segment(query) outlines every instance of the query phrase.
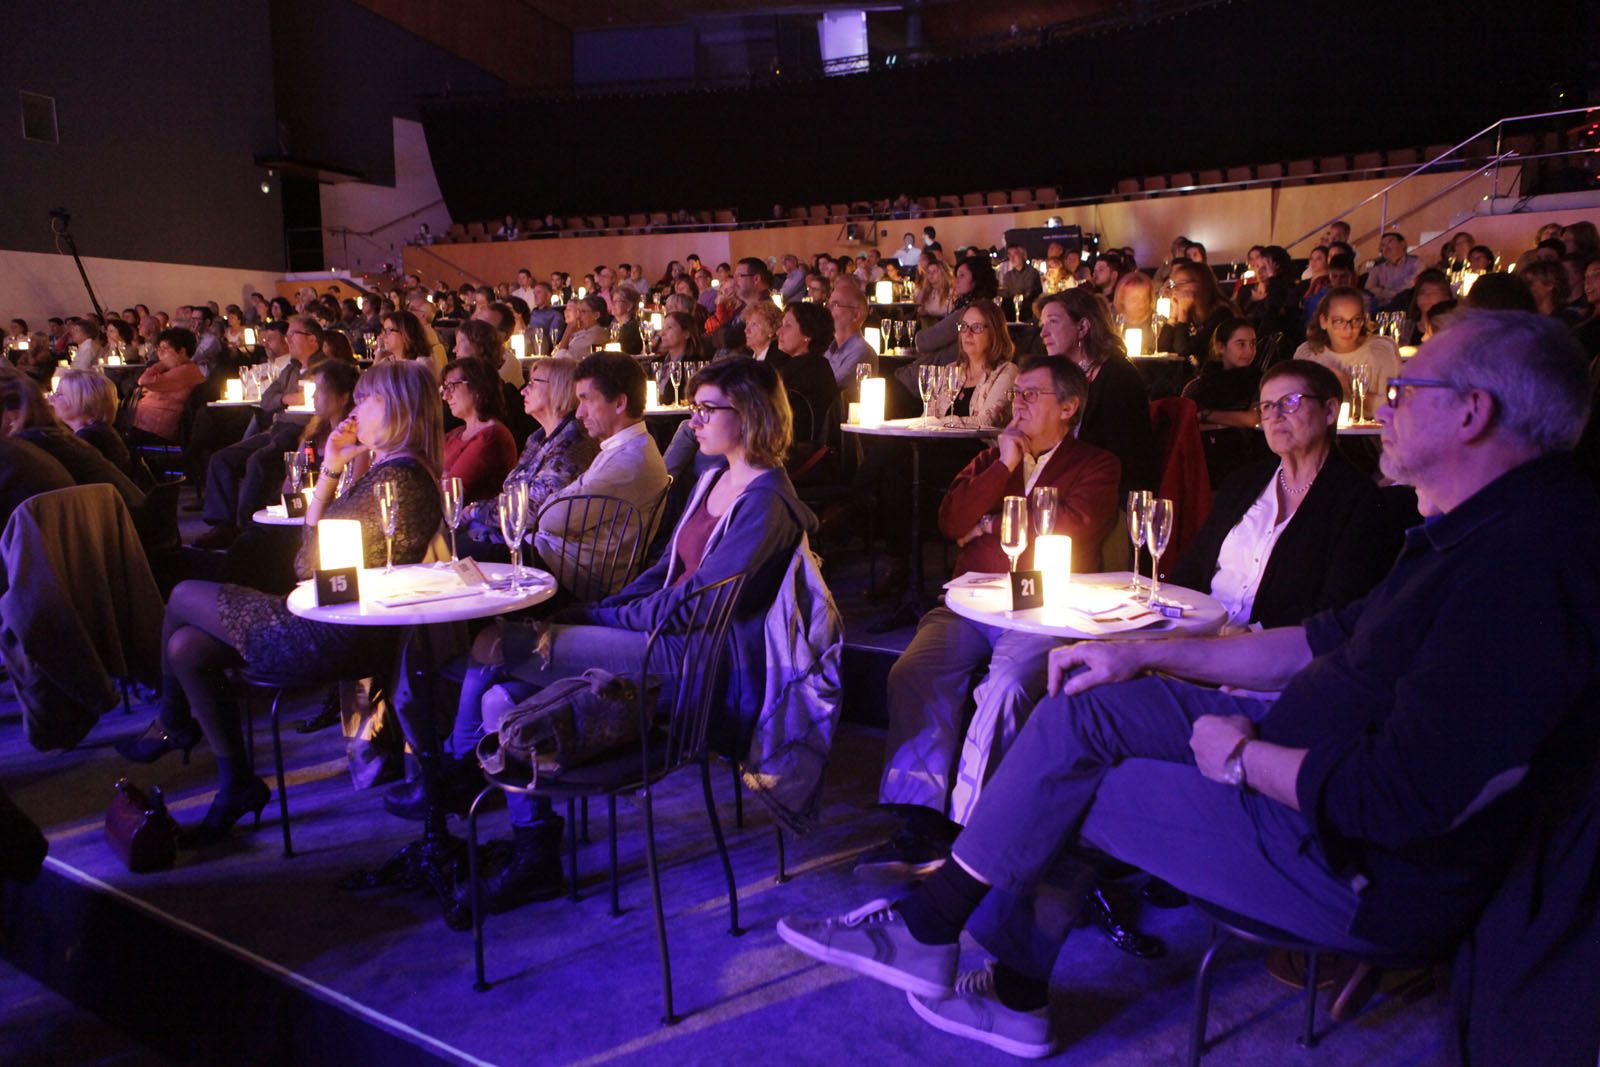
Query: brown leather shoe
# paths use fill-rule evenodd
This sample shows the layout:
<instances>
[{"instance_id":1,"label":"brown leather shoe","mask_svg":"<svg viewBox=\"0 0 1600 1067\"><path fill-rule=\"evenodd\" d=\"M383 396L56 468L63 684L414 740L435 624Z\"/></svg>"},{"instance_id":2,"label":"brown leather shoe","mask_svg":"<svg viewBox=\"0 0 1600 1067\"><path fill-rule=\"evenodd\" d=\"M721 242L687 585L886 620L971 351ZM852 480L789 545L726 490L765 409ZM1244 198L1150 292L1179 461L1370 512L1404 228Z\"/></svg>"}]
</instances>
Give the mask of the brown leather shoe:
<instances>
[{"instance_id":1,"label":"brown leather shoe","mask_svg":"<svg viewBox=\"0 0 1600 1067\"><path fill-rule=\"evenodd\" d=\"M197 537L191 544L195 548L212 551L226 550L238 537L240 533L239 529L231 524L219 524Z\"/></svg>"}]
</instances>

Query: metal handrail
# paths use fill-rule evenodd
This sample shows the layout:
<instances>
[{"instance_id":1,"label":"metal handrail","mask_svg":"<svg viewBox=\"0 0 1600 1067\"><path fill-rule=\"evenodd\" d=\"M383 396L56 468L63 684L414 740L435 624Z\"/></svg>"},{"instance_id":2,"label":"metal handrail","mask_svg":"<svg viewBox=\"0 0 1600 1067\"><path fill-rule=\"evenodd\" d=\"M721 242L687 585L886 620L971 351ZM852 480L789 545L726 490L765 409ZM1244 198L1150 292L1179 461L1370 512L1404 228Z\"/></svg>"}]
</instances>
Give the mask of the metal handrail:
<instances>
[{"instance_id":1,"label":"metal handrail","mask_svg":"<svg viewBox=\"0 0 1600 1067\"><path fill-rule=\"evenodd\" d=\"M1506 154L1501 151L1503 128L1506 124L1577 114L1589 114L1600 110L1600 106L1589 106L1502 118L1420 165L1410 172L1343 211L1318 225L1284 247L1290 248L1323 231L1334 222L1339 221L1375 200L1381 200L1379 233L1385 232L1387 226L1388 195L1392 190L1446 159L1469 144L1494 132L1496 136L1496 162ZM1496 176L1496 188L1498 188L1498 170Z\"/></svg>"}]
</instances>

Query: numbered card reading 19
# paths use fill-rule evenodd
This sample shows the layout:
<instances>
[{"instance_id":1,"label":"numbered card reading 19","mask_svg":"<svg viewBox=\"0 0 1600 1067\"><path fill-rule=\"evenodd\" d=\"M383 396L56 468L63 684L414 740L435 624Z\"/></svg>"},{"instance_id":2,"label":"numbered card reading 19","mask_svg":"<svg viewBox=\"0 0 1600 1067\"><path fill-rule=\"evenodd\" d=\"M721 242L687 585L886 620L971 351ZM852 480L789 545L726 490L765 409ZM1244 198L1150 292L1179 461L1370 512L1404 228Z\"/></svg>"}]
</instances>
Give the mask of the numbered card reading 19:
<instances>
[{"instance_id":1,"label":"numbered card reading 19","mask_svg":"<svg viewBox=\"0 0 1600 1067\"><path fill-rule=\"evenodd\" d=\"M359 600L359 585L358 576L359 568L349 567L326 570L316 570L315 575L317 605L323 607L355 602Z\"/></svg>"},{"instance_id":2,"label":"numbered card reading 19","mask_svg":"<svg viewBox=\"0 0 1600 1067\"><path fill-rule=\"evenodd\" d=\"M1014 572L1010 573L1012 611L1020 611L1039 608L1044 606L1043 572L1036 570Z\"/></svg>"}]
</instances>

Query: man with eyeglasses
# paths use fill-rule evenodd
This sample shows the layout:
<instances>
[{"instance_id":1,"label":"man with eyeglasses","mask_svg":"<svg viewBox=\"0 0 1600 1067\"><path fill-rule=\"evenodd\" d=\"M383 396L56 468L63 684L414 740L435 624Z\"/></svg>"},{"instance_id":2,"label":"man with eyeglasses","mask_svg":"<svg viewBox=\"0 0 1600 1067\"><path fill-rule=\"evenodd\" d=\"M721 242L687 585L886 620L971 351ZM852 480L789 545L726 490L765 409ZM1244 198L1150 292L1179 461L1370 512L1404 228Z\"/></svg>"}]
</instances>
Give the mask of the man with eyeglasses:
<instances>
[{"instance_id":1,"label":"man with eyeglasses","mask_svg":"<svg viewBox=\"0 0 1600 1067\"><path fill-rule=\"evenodd\" d=\"M1004 300L1002 307L1009 312L1008 319L1020 322L1032 317L1031 308L1032 302L1043 293L1042 279L1037 269L1028 261L1026 249L1022 244L1013 243L1006 246L1007 260L999 275L1000 291Z\"/></svg>"},{"instance_id":2,"label":"man with eyeglasses","mask_svg":"<svg viewBox=\"0 0 1600 1067\"><path fill-rule=\"evenodd\" d=\"M262 394L254 427L242 440L213 454L207 465L201 516L211 528L197 537L192 546L208 550L227 549L250 522L252 514L270 502L283 477L283 453L297 447L300 435L311 415L287 411L289 406L300 399L310 372L326 358L322 350L323 330L313 316L296 314L287 321L284 338L290 361Z\"/></svg>"},{"instance_id":3,"label":"man with eyeglasses","mask_svg":"<svg viewBox=\"0 0 1600 1067\"><path fill-rule=\"evenodd\" d=\"M1408 254L1406 238L1398 232L1386 232L1380 239L1380 258L1368 271L1366 287L1374 296L1380 310L1389 310L1400 302L1400 298L1410 290L1422 266L1421 261L1417 256Z\"/></svg>"},{"instance_id":4,"label":"man with eyeglasses","mask_svg":"<svg viewBox=\"0 0 1600 1067\"><path fill-rule=\"evenodd\" d=\"M833 282L826 306L834 322L835 336L825 355L841 388L853 379L855 366L863 363L875 369L877 365L877 354L867 342L861 332L867 317L867 299L859 282L852 275L839 275Z\"/></svg>"},{"instance_id":5,"label":"man with eyeglasses","mask_svg":"<svg viewBox=\"0 0 1600 1067\"><path fill-rule=\"evenodd\" d=\"M725 284L719 287L714 312L705 322L705 332L713 351L719 353L742 349L744 345L744 309L757 301L770 301L773 278L771 270L763 260L752 256L738 261L731 278L731 285Z\"/></svg>"},{"instance_id":6,"label":"man with eyeglasses","mask_svg":"<svg viewBox=\"0 0 1600 1067\"><path fill-rule=\"evenodd\" d=\"M1051 652L1049 690L989 783L945 865L898 905L879 900L833 920L783 919L779 935L802 951L910 991L913 1010L941 1030L1035 1055L1054 1048L1047 1006L1050 971L1094 870L1075 856L1086 845L1144 869L1191 895L1354 958L1446 959L1468 935L1469 1028L1487 1020L1506 1029L1501 1041L1582 1038L1593 1057L1591 995L1597 950L1593 873L1600 858L1593 827L1600 725L1600 504L1570 456L1590 410L1585 358L1561 323L1527 313L1466 311L1419 351L1381 409L1384 474L1415 487L1429 521L1408 531L1394 570L1363 600L1292 626L1221 638L1078 643ZM998 965L984 981L957 980L958 933L986 910L1003 916ZM1052 912L1034 906L1042 886L1064 886L1063 907ZM1270 703L1226 688L1278 692Z\"/></svg>"},{"instance_id":7,"label":"man with eyeglasses","mask_svg":"<svg viewBox=\"0 0 1600 1067\"><path fill-rule=\"evenodd\" d=\"M891 669L888 684L889 731L878 802L899 814L904 826L890 841L861 855L855 870L861 877L902 879L926 875L944 864L956 834L969 818L985 783L1045 689L1048 654L1058 639L973 623L941 604L922 617L913 640ZM1120 465L1114 455L1077 440L1072 432L1087 396L1088 384L1081 370L1064 357L1032 357L1023 363L1011 395L1013 417L993 447L974 458L953 481L939 508L939 528L958 545L954 577L970 572L1006 572L1011 567L999 540L999 516L1005 496L1027 496L1042 486L1057 490L1054 531L1073 538L1073 570L1080 573L1100 570L1100 546L1116 522ZM1019 570L1031 567L1031 544L1019 561ZM971 678L982 670L983 680L972 690Z\"/></svg>"},{"instance_id":8,"label":"man with eyeglasses","mask_svg":"<svg viewBox=\"0 0 1600 1067\"><path fill-rule=\"evenodd\" d=\"M583 297L569 302L565 307L569 323L554 354L580 359L592 352L602 351L609 334L600 323L602 315L607 314L605 298L596 293L591 293Z\"/></svg>"}]
</instances>

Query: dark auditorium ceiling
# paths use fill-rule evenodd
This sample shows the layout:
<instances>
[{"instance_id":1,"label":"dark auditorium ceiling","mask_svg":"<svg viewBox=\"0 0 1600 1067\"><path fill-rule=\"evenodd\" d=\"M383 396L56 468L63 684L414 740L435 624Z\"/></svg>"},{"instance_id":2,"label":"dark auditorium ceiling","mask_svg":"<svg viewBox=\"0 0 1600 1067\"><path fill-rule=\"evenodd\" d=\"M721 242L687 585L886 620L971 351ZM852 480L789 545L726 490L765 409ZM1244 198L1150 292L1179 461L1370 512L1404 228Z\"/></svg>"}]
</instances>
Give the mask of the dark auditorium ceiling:
<instances>
[{"instance_id":1,"label":"dark auditorium ceiling","mask_svg":"<svg viewBox=\"0 0 1600 1067\"><path fill-rule=\"evenodd\" d=\"M792 0L618 0L518 0L522 4L574 31L582 31L623 27L687 23L708 18L724 18L742 15L764 15L814 13L826 8L838 8L873 11L906 9L961 2L963 0L853 0L819 0L813 3L798 3Z\"/></svg>"}]
</instances>

